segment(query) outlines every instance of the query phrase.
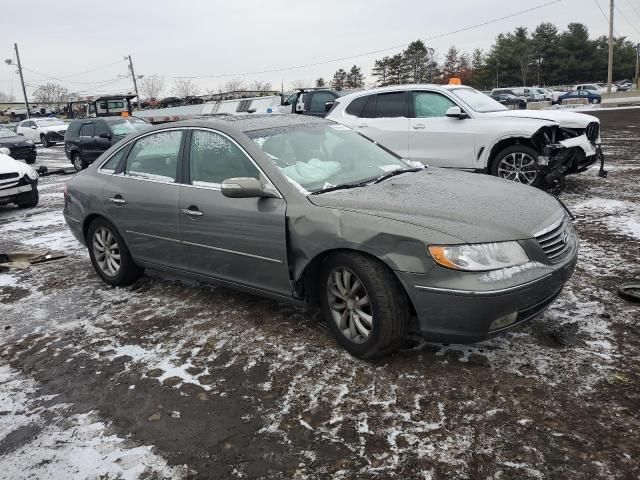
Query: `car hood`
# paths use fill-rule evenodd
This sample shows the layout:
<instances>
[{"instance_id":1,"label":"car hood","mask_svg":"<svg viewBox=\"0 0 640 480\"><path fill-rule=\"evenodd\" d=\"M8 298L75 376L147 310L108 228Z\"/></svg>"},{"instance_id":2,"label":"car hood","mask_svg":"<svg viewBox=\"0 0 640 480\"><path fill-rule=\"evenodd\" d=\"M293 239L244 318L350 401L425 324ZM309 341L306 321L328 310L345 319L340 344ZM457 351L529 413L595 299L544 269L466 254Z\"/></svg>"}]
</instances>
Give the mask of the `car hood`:
<instances>
[{"instance_id":1,"label":"car hood","mask_svg":"<svg viewBox=\"0 0 640 480\"><path fill-rule=\"evenodd\" d=\"M10 147L24 145L32 145L32 142L28 141L24 137L16 135L17 136L10 137L0 138L0 147Z\"/></svg>"},{"instance_id":2,"label":"car hood","mask_svg":"<svg viewBox=\"0 0 640 480\"><path fill-rule=\"evenodd\" d=\"M506 111L489 112L484 115L495 117L514 117L541 120L552 121L558 123L561 127L570 128L586 128L590 123L595 122L599 123L599 119L593 116L581 113L553 110L510 110Z\"/></svg>"},{"instance_id":3,"label":"car hood","mask_svg":"<svg viewBox=\"0 0 640 480\"><path fill-rule=\"evenodd\" d=\"M0 153L0 174L15 173L17 172L21 177L27 175L33 179L37 178L37 174L31 167L24 163L13 159L13 158L5 154Z\"/></svg>"},{"instance_id":4,"label":"car hood","mask_svg":"<svg viewBox=\"0 0 640 480\"><path fill-rule=\"evenodd\" d=\"M408 173L365 187L334 191L307 197L315 206L354 211L420 226L452 236L464 243L494 242L532 238L535 234L563 216L564 210L555 198L541 190L490 176L429 167L417 173Z\"/></svg>"},{"instance_id":5,"label":"car hood","mask_svg":"<svg viewBox=\"0 0 640 480\"><path fill-rule=\"evenodd\" d=\"M65 123L65 125L57 125L51 126L39 127L40 130L44 132L65 132L68 127Z\"/></svg>"}]
</instances>

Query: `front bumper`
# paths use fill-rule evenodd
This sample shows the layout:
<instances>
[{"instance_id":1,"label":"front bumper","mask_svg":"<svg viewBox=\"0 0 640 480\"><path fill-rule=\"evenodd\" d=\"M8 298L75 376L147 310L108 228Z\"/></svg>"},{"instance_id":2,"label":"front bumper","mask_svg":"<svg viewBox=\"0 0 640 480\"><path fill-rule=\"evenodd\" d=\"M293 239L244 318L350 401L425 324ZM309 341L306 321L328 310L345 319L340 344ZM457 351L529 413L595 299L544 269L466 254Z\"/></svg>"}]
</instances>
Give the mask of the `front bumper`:
<instances>
[{"instance_id":1,"label":"front bumper","mask_svg":"<svg viewBox=\"0 0 640 480\"><path fill-rule=\"evenodd\" d=\"M516 273L507 279L491 282L475 280L490 277L492 275L451 271L438 267L438 278L435 283L433 274L421 274L396 272L414 306L417 316L413 329L429 340L450 343L471 343L483 340L528 321L540 314L556 299L573 273L577 261L578 249L577 241L562 262L552 265L544 264ZM460 289L452 287L456 284L456 276L459 283L465 285L476 284L476 289Z\"/></svg>"},{"instance_id":2,"label":"front bumper","mask_svg":"<svg viewBox=\"0 0 640 480\"><path fill-rule=\"evenodd\" d=\"M28 160L35 159L37 155L36 149L34 145L19 145L21 146L9 147L10 152L10 156L15 159L19 159Z\"/></svg>"},{"instance_id":3,"label":"front bumper","mask_svg":"<svg viewBox=\"0 0 640 480\"><path fill-rule=\"evenodd\" d=\"M4 205L10 203L23 203L29 200L34 195L37 190L37 180L31 181L23 177L18 183L18 184L9 188L0 188L0 205Z\"/></svg>"}]
</instances>

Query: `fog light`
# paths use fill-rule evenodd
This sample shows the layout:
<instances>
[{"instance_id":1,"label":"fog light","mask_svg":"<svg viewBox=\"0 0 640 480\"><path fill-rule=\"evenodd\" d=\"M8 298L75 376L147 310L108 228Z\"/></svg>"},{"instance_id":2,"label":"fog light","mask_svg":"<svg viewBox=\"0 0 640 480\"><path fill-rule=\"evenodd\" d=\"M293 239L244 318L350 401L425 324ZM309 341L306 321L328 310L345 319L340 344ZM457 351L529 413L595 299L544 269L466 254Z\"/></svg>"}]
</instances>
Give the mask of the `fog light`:
<instances>
[{"instance_id":1,"label":"fog light","mask_svg":"<svg viewBox=\"0 0 640 480\"><path fill-rule=\"evenodd\" d=\"M514 323L517 319L518 314L516 312L500 317L493 321L491 325L489 330L491 331L503 328Z\"/></svg>"}]
</instances>

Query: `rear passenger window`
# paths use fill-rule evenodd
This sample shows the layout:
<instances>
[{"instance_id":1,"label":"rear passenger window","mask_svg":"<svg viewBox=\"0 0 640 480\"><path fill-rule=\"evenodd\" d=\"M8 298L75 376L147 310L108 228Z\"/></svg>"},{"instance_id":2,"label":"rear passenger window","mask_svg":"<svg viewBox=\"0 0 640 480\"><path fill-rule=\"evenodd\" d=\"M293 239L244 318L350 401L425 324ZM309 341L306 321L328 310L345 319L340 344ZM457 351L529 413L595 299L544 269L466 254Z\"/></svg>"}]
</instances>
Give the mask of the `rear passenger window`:
<instances>
[{"instance_id":1,"label":"rear passenger window","mask_svg":"<svg viewBox=\"0 0 640 480\"><path fill-rule=\"evenodd\" d=\"M393 92L395 93L378 94L377 99L376 118L408 117L408 104L405 92Z\"/></svg>"},{"instance_id":2,"label":"rear passenger window","mask_svg":"<svg viewBox=\"0 0 640 480\"><path fill-rule=\"evenodd\" d=\"M121 149L107 160L100 168L101 171L107 173L114 173L127 148L126 147Z\"/></svg>"},{"instance_id":3,"label":"rear passenger window","mask_svg":"<svg viewBox=\"0 0 640 480\"><path fill-rule=\"evenodd\" d=\"M146 136L138 140L133 146L127 158L126 171L126 175L145 179L168 182L175 182L179 154L183 133L182 131L167 131Z\"/></svg>"},{"instance_id":4,"label":"rear passenger window","mask_svg":"<svg viewBox=\"0 0 640 480\"><path fill-rule=\"evenodd\" d=\"M260 178L259 170L236 144L224 136L214 132L201 130L193 130L190 151L190 176L192 185L217 187L226 179L237 177L245 177Z\"/></svg>"},{"instance_id":5,"label":"rear passenger window","mask_svg":"<svg viewBox=\"0 0 640 480\"><path fill-rule=\"evenodd\" d=\"M94 124L95 126L95 135L98 136L101 134L105 133L109 133L109 131L105 122L103 121L99 121Z\"/></svg>"},{"instance_id":6,"label":"rear passenger window","mask_svg":"<svg viewBox=\"0 0 640 480\"><path fill-rule=\"evenodd\" d=\"M87 124L83 124L81 127L80 132L80 136L85 137L93 137L94 135L94 127L93 123L89 123Z\"/></svg>"},{"instance_id":7,"label":"rear passenger window","mask_svg":"<svg viewBox=\"0 0 640 480\"><path fill-rule=\"evenodd\" d=\"M354 99L346 108L346 112L357 117L361 117L364 107L368 100L369 100L370 96L364 96Z\"/></svg>"}]
</instances>

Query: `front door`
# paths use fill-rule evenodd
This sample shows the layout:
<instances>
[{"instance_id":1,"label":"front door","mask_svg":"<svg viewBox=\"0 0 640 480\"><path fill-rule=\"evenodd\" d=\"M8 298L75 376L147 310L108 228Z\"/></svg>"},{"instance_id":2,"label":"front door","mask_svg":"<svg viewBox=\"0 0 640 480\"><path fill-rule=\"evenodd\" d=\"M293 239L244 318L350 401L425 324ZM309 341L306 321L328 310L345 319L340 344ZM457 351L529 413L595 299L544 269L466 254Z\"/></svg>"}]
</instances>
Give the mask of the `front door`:
<instances>
[{"instance_id":1,"label":"front door","mask_svg":"<svg viewBox=\"0 0 640 480\"><path fill-rule=\"evenodd\" d=\"M109 176L102 193L104 205L110 219L123 237L134 259L154 264L176 268L182 268L182 260L179 239L179 222L178 211L179 187L177 174L184 131L173 129L147 135L138 139L129 150L124 166Z\"/></svg>"},{"instance_id":2,"label":"front door","mask_svg":"<svg viewBox=\"0 0 640 480\"><path fill-rule=\"evenodd\" d=\"M180 187L180 220L181 238L186 268L195 273L288 296L292 294L287 258L286 231L286 201L281 198L228 198L221 194L220 185L226 179L236 177L253 177L268 181L244 151L229 137L219 132L195 128L191 133L188 151L189 164L187 184Z\"/></svg>"},{"instance_id":3,"label":"front door","mask_svg":"<svg viewBox=\"0 0 640 480\"><path fill-rule=\"evenodd\" d=\"M449 168L474 169L475 145L474 119L470 118L462 119L446 117L446 112L450 107L459 106L450 99L438 92L420 91L413 91L412 96L413 115L409 122L409 158L433 166Z\"/></svg>"}]
</instances>

